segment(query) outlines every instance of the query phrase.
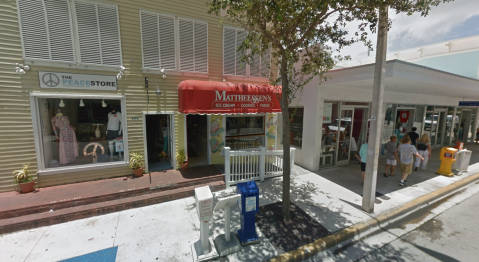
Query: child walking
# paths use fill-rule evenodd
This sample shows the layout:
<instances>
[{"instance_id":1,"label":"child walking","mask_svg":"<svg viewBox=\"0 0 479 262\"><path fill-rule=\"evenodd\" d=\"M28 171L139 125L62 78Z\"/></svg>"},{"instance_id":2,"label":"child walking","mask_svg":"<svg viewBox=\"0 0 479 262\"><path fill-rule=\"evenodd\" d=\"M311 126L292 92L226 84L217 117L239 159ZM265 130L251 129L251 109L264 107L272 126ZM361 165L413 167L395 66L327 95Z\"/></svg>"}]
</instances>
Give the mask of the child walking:
<instances>
[{"instance_id":1,"label":"child walking","mask_svg":"<svg viewBox=\"0 0 479 262\"><path fill-rule=\"evenodd\" d=\"M398 155L397 152L397 137L395 136L391 136L389 142L385 144L385 148L387 152L386 157L386 161L385 172L382 174L386 177L388 177L388 171L390 168L390 172L389 176L395 176L394 172L395 168L395 167L399 161Z\"/></svg>"},{"instance_id":2,"label":"child walking","mask_svg":"<svg viewBox=\"0 0 479 262\"><path fill-rule=\"evenodd\" d=\"M427 134L423 134L419 140L418 139L417 148L418 152L423 158L421 169L424 170L426 169L426 164L427 166L429 156L431 156L431 145L429 136ZM416 157L415 166L415 171L418 171L419 165L420 165L421 159L417 158Z\"/></svg>"},{"instance_id":3,"label":"child walking","mask_svg":"<svg viewBox=\"0 0 479 262\"><path fill-rule=\"evenodd\" d=\"M398 149L400 156L400 167L402 176L400 182L399 181L399 186L406 186L406 180L409 174L412 172L412 168L414 160L413 155L414 155L422 160L424 160L424 158L419 154L418 153L415 147L416 146L411 145L411 141L410 136L406 134L403 138L401 142L402 142Z\"/></svg>"}]
</instances>

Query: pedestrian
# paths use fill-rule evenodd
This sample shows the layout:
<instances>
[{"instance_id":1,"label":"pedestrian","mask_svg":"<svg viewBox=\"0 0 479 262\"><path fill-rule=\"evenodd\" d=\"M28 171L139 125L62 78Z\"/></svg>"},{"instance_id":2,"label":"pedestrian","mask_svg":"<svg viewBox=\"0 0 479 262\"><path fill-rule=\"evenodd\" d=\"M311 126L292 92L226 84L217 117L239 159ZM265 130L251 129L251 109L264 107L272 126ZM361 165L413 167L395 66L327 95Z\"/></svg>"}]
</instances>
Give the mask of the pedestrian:
<instances>
[{"instance_id":1,"label":"pedestrian","mask_svg":"<svg viewBox=\"0 0 479 262\"><path fill-rule=\"evenodd\" d=\"M417 128L416 127L412 127L412 131L407 133L407 136L408 134L411 140L411 144L414 146L416 146L416 142L419 138L419 134L416 133Z\"/></svg>"},{"instance_id":2,"label":"pedestrian","mask_svg":"<svg viewBox=\"0 0 479 262\"><path fill-rule=\"evenodd\" d=\"M476 135L475 144L478 145L479 145L479 128L477 128L476 131Z\"/></svg>"},{"instance_id":3,"label":"pedestrian","mask_svg":"<svg viewBox=\"0 0 479 262\"><path fill-rule=\"evenodd\" d=\"M364 182L365 177L365 173L367 158L368 144L366 139L366 143L362 144L359 151L359 155L355 155L356 157L360 162L361 173L363 182Z\"/></svg>"},{"instance_id":4,"label":"pedestrian","mask_svg":"<svg viewBox=\"0 0 479 262\"><path fill-rule=\"evenodd\" d=\"M394 172L395 168L395 167L399 161L398 155L397 152L397 137L395 136L391 136L389 142L385 144L385 148L387 152L386 155L386 161L385 172L382 174L386 177L388 177L388 171L390 168L390 172L389 176L395 176Z\"/></svg>"},{"instance_id":5,"label":"pedestrian","mask_svg":"<svg viewBox=\"0 0 479 262\"><path fill-rule=\"evenodd\" d=\"M398 150L400 157L400 167L402 176L400 181L399 184L401 186L406 186L406 180L409 174L411 174L412 170L413 162L414 162L413 155L414 155L422 160L424 160L424 158L420 155L418 153L415 147L411 144L411 140L409 136L409 135L406 134L403 138L401 142L401 144L398 148Z\"/></svg>"},{"instance_id":6,"label":"pedestrian","mask_svg":"<svg viewBox=\"0 0 479 262\"><path fill-rule=\"evenodd\" d=\"M418 152L423 158L421 169L426 171L426 166L428 162L428 159L431 155L431 145L429 136L427 134L423 134L419 140L418 139L417 148ZM416 158L415 165L415 171L418 171L419 166L421 161L419 158Z\"/></svg>"}]
</instances>

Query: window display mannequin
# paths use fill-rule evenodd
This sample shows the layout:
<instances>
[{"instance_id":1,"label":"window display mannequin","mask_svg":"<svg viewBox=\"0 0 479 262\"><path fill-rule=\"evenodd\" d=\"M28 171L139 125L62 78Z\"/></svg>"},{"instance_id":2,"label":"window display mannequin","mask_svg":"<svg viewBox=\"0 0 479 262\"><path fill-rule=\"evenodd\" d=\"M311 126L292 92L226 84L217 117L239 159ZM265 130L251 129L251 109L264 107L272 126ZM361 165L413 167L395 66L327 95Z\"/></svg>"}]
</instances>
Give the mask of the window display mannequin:
<instances>
[{"instance_id":1,"label":"window display mannequin","mask_svg":"<svg viewBox=\"0 0 479 262\"><path fill-rule=\"evenodd\" d=\"M61 110L57 110L57 114L52 117L51 121L52 127L56 137L57 141L59 141L59 164L66 164L74 161L77 156L78 158L78 146L76 136L74 129L70 124L68 116L64 116Z\"/></svg>"},{"instance_id":2,"label":"window display mannequin","mask_svg":"<svg viewBox=\"0 0 479 262\"><path fill-rule=\"evenodd\" d=\"M121 121L122 121L122 114L115 109L113 107L110 113L108 113L108 121L106 133L107 137L107 140L112 140L117 138L121 136L122 130L122 125Z\"/></svg>"}]
</instances>

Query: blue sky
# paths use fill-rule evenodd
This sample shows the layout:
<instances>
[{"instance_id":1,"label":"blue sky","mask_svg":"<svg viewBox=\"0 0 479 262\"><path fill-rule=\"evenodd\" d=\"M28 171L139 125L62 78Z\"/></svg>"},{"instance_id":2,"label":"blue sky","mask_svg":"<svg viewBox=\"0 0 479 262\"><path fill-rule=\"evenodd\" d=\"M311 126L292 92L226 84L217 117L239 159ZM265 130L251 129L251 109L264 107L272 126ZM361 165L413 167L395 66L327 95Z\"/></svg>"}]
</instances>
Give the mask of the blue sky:
<instances>
[{"instance_id":1,"label":"blue sky","mask_svg":"<svg viewBox=\"0 0 479 262\"><path fill-rule=\"evenodd\" d=\"M396 15L391 9L389 14L393 21L392 27L388 34L388 51L396 51L454 39L472 36L479 35L479 0L456 0L453 2L443 4L433 8L427 17L422 17L417 14L410 16L403 14ZM351 55L353 59L367 56L367 48L362 44L356 44L346 48L341 51L341 55ZM375 48L376 40L376 36L370 33L369 37ZM352 23L348 28L356 28L357 24Z\"/></svg>"}]
</instances>

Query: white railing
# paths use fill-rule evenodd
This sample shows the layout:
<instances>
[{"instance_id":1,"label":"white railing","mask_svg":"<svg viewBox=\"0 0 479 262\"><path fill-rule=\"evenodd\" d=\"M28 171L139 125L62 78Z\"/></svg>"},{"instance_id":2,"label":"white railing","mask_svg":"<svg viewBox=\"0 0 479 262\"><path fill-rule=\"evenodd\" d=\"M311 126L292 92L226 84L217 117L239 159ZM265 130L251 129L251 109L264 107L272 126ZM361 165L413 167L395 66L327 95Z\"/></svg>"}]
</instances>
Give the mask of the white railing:
<instances>
[{"instance_id":1,"label":"white railing","mask_svg":"<svg viewBox=\"0 0 479 262\"><path fill-rule=\"evenodd\" d=\"M241 182L256 180L262 181L266 178L280 176L283 174L283 150L266 150L263 146L258 150L243 150L233 151L228 147L224 147L223 151L225 159L225 179L226 187ZM291 153L291 173L293 172L295 149L291 148L290 155Z\"/></svg>"}]
</instances>

